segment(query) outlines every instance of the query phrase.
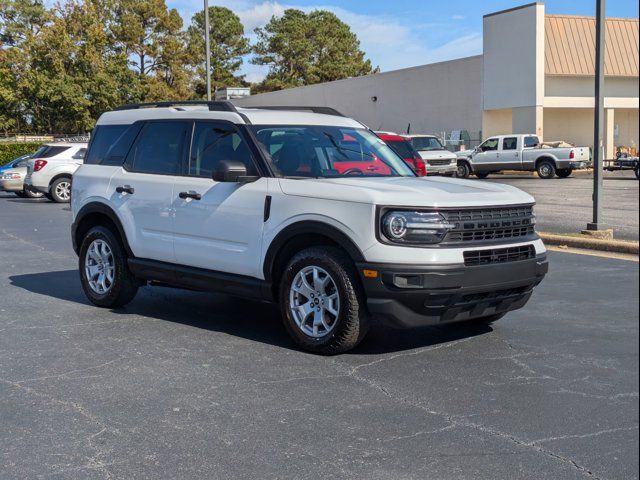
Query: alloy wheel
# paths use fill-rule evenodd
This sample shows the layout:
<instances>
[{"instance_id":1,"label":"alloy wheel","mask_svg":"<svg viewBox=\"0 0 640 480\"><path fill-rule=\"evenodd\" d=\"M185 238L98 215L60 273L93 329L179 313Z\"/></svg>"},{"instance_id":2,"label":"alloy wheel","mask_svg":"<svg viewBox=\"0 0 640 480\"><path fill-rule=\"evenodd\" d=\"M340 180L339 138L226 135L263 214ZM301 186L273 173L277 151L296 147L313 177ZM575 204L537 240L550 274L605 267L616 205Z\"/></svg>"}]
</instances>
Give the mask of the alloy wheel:
<instances>
[{"instance_id":1,"label":"alloy wheel","mask_svg":"<svg viewBox=\"0 0 640 480\"><path fill-rule=\"evenodd\" d=\"M317 266L307 266L300 270L294 278L292 282L289 294L289 307L291 315L299 329L307 336L315 338L320 338L329 334L337 324L340 311L340 301L336 283L327 271Z\"/></svg>"},{"instance_id":2,"label":"alloy wheel","mask_svg":"<svg viewBox=\"0 0 640 480\"><path fill-rule=\"evenodd\" d=\"M112 286L114 281L115 271L115 265L113 253L108 243L101 239L95 239L89 246L85 255L85 275L90 288L97 294L102 295L108 293Z\"/></svg>"}]
</instances>

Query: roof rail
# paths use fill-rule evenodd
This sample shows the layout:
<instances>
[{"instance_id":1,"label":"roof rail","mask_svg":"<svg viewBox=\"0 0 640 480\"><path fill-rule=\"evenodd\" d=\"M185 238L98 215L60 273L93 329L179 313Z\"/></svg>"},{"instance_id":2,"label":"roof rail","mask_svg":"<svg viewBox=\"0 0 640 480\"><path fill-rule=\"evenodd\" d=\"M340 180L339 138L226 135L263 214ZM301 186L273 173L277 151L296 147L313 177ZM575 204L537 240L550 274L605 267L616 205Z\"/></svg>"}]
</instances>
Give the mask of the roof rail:
<instances>
[{"instance_id":1,"label":"roof rail","mask_svg":"<svg viewBox=\"0 0 640 480\"><path fill-rule=\"evenodd\" d=\"M210 111L218 111L237 112L235 107L230 101L212 101L190 100L185 100L181 101L165 101L122 105L114 109L119 111L124 110L130 110L144 108L157 108L178 106L201 105L208 106Z\"/></svg>"},{"instance_id":2,"label":"roof rail","mask_svg":"<svg viewBox=\"0 0 640 480\"><path fill-rule=\"evenodd\" d=\"M322 106L247 106L244 108L251 108L271 110L282 110L309 111L315 113L336 116L344 117L344 115L335 109L330 107Z\"/></svg>"}]
</instances>

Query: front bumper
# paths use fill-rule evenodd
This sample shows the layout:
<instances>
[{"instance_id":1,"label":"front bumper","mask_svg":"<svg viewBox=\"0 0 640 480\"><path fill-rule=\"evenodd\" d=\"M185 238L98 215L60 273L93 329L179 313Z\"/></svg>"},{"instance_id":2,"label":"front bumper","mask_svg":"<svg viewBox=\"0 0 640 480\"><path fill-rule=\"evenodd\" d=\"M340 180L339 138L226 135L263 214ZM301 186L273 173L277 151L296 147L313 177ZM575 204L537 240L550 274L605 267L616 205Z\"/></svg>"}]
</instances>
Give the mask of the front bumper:
<instances>
[{"instance_id":1,"label":"front bumper","mask_svg":"<svg viewBox=\"0 0 640 480\"><path fill-rule=\"evenodd\" d=\"M457 163L450 164L444 165L432 165L426 160L426 165L427 175L433 175L440 174L438 175L449 174L453 174L457 172Z\"/></svg>"},{"instance_id":2,"label":"front bumper","mask_svg":"<svg viewBox=\"0 0 640 480\"><path fill-rule=\"evenodd\" d=\"M413 327L442 324L473 319L503 313L521 308L527 303L535 286L541 282L548 270L547 255L539 255L534 258L520 261L474 266L457 265L431 266L396 265L359 263L358 267L367 298L368 309L372 315L400 327ZM376 278L368 278L362 273L365 269L379 272Z\"/></svg>"}]
</instances>

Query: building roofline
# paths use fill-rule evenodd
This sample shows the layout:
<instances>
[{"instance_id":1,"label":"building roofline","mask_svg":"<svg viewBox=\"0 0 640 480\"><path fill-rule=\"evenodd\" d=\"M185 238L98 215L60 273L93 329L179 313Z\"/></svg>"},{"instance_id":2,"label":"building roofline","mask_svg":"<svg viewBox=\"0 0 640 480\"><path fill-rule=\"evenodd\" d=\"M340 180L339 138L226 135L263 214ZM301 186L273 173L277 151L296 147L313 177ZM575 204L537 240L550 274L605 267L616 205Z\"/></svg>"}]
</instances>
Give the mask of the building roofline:
<instances>
[{"instance_id":1,"label":"building roofline","mask_svg":"<svg viewBox=\"0 0 640 480\"><path fill-rule=\"evenodd\" d=\"M534 6L540 5L544 5L544 3L542 2L534 2L519 6L518 6L511 8L487 14L486 14L482 17L485 18L502 14L507 13Z\"/></svg>"},{"instance_id":2,"label":"building roofline","mask_svg":"<svg viewBox=\"0 0 640 480\"><path fill-rule=\"evenodd\" d=\"M595 16L581 15L559 14L545 14L545 17L563 18L586 19L595 20ZM606 21L623 21L638 22L640 18L634 17L610 17L606 16Z\"/></svg>"}]
</instances>

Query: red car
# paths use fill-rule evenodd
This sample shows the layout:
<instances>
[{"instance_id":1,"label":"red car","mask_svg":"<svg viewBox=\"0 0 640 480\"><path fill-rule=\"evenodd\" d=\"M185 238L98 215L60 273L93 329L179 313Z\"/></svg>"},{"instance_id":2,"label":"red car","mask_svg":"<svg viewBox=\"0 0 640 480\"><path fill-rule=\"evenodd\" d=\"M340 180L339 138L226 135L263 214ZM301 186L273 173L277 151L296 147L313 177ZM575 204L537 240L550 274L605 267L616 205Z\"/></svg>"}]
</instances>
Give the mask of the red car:
<instances>
[{"instance_id":1,"label":"red car","mask_svg":"<svg viewBox=\"0 0 640 480\"><path fill-rule=\"evenodd\" d=\"M418 176L426 176L426 164L416 149L414 148L409 139L400 135L388 133L377 133L378 137L382 140L414 170Z\"/></svg>"}]
</instances>

